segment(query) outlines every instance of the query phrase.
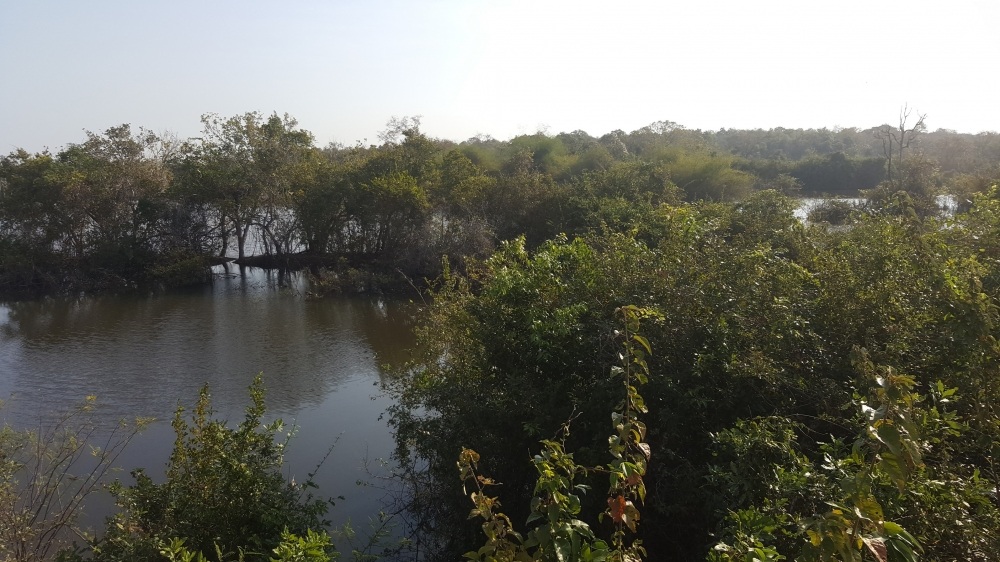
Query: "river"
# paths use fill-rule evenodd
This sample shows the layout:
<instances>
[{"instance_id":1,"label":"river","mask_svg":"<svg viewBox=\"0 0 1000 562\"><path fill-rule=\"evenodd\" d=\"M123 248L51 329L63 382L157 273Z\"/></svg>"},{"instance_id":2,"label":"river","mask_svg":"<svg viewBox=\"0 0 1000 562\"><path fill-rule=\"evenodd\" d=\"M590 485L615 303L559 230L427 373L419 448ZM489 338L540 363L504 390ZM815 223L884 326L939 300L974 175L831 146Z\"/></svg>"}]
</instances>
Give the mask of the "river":
<instances>
[{"instance_id":1,"label":"river","mask_svg":"<svg viewBox=\"0 0 1000 562\"><path fill-rule=\"evenodd\" d=\"M193 406L202 385L209 384L216 418L239 423L248 400L247 388L256 374L263 372L269 420L277 417L300 426L286 453L288 475L302 481L333 445L333 450L315 478L323 496L344 496L328 514L336 526L351 519L359 532L383 504L377 489L356 484L371 479L365 462L377 468L376 459L388 457L394 443L382 415L391 402L377 387L385 374L381 365L402 363L413 343L411 325L418 308L401 300L343 296L307 299L308 279L294 273L279 284L277 273L248 268L244 274L228 274L219 268L213 285L156 295L101 296L0 303L0 399L4 400L0 419L15 427L37 427L92 395L97 396L99 417L106 422L147 415L158 419L133 443L118 462L126 472L144 466L150 475L162 475L174 438L169 423L178 404ZM112 508L109 497L92 500L85 521L96 526Z\"/></svg>"}]
</instances>

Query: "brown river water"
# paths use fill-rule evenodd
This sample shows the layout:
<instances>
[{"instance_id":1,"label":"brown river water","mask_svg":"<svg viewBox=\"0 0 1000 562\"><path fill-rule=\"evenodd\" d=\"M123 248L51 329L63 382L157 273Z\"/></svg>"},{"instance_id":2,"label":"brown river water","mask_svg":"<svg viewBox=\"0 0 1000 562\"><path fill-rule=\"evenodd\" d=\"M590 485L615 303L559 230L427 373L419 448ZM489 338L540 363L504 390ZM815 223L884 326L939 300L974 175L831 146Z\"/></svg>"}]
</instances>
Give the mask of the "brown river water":
<instances>
[{"instance_id":1,"label":"brown river water","mask_svg":"<svg viewBox=\"0 0 1000 562\"><path fill-rule=\"evenodd\" d=\"M314 478L323 496L344 496L328 514L336 525L351 519L359 532L381 507L384 499L374 487L358 486L357 481L372 481L370 471L380 472L376 460L389 457L393 442L383 414L392 401L377 386L386 375L382 365L403 363L413 343L411 324L419 308L403 300L344 296L308 299L308 280L295 273L281 281L276 273L250 268L243 275L221 271L211 286L146 296L101 296L0 303L0 420L18 428L38 427L92 395L97 396L99 418L112 425L117 419L149 416L157 419L126 451L117 463L125 470L118 475L127 483L129 470L143 466L151 476L161 475L174 439L169 423L178 405L193 406L202 385L209 384L216 418L239 423L248 400L247 388L256 374L263 372L269 419L280 418L299 427L286 452L287 473L301 482L333 445L333 451ZM109 497L97 497L89 503L85 521L94 526L113 509Z\"/></svg>"}]
</instances>

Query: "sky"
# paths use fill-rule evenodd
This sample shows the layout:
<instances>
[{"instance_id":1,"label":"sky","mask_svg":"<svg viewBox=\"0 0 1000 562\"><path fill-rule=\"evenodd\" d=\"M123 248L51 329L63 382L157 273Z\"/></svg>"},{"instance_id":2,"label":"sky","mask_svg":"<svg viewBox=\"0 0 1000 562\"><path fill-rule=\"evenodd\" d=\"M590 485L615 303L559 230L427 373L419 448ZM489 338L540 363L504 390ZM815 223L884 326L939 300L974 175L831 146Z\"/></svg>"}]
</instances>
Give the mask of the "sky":
<instances>
[{"instance_id":1,"label":"sky","mask_svg":"<svg viewBox=\"0 0 1000 562\"><path fill-rule=\"evenodd\" d=\"M628 132L657 121L672 121L690 129L868 127L896 121L904 105L926 116L926 125L969 133L1000 130L1000 1L842 0L833 3L796 0L525 1L483 0L270 0L0 0L0 155L19 148L55 150L122 123L184 138L199 135L202 114L236 115L251 111L290 115L315 135L317 144L373 144L391 117L420 116L423 133L458 142L481 134L504 140L522 134L583 130L597 137L617 128Z\"/></svg>"}]
</instances>

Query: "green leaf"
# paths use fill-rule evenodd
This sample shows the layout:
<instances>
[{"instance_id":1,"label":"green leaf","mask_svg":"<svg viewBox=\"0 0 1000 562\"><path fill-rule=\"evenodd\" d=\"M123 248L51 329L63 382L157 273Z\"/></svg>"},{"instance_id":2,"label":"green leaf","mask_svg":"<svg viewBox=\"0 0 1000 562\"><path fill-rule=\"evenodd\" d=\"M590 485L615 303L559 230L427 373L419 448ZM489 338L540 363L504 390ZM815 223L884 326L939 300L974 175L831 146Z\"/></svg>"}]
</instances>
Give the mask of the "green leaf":
<instances>
[{"instance_id":1,"label":"green leaf","mask_svg":"<svg viewBox=\"0 0 1000 562\"><path fill-rule=\"evenodd\" d=\"M648 354L652 355L652 350L649 341L644 337L640 335L636 334L631 338L641 344Z\"/></svg>"},{"instance_id":2,"label":"green leaf","mask_svg":"<svg viewBox=\"0 0 1000 562\"><path fill-rule=\"evenodd\" d=\"M554 548L557 561L564 562L570 560L572 552L570 542L564 537L557 537L554 542Z\"/></svg>"},{"instance_id":3,"label":"green leaf","mask_svg":"<svg viewBox=\"0 0 1000 562\"><path fill-rule=\"evenodd\" d=\"M908 474L906 469L900 463L898 457L890 453L883 453L879 461L879 466L882 470L893 482L901 492L904 490Z\"/></svg>"},{"instance_id":4,"label":"green leaf","mask_svg":"<svg viewBox=\"0 0 1000 562\"><path fill-rule=\"evenodd\" d=\"M874 497L866 496L855 502L856 508L862 517L877 523L882 521L884 516L882 507Z\"/></svg>"},{"instance_id":5,"label":"green leaf","mask_svg":"<svg viewBox=\"0 0 1000 562\"><path fill-rule=\"evenodd\" d=\"M898 429L895 425L883 423L878 426L876 430L876 437L878 441L886 445L893 454L898 457L902 455L901 435Z\"/></svg>"},{"instance_id":6,"label":"green leaf","mask_svg":"<svg viewBox=\"0 0 1000 562\"><path fill-rule=\"evenodd\" d=\"M898 524L894 522L890 521L885 521L883 524L883 529L886 534L891 535L895 535L899 534L904 531L902 527Z\"/></svg>"}]
</instances>

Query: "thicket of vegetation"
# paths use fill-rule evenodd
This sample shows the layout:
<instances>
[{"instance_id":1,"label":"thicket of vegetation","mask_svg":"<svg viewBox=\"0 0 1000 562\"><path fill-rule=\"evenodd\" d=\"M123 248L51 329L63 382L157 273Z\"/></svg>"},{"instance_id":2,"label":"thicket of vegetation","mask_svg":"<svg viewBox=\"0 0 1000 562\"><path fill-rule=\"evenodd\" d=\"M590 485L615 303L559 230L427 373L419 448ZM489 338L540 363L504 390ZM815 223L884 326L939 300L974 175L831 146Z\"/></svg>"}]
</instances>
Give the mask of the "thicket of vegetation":
<instances>
[{"instance_id":1,"label":"thicket of vegetation","mask_svg":"<svg viewBox=\"0 0 1000 562\"><path fill-rule=\"evenodd\" d=\"M650 410L645 438L652 448L641 534L652 558L751 560L753 546L794 559L807 559L810 544L836 559L873 524L894 520L919 540L930 560L987 560L999 549L997 487L997 316L1000 203L996 189L976 197L971 211L947 221L920 218L911 206L863 216L848 230L802 226L792 215L792 203L773 192L759 193L736 205L707 204L658 207L640 221L641 229L549 241L532 253L515 240L470 273L469 280L451 280L439 291L425 338L427 355L401 383L401 403L394 417L403 458L414 458L431 472L425 493L436 498L456 497L451 462L459 445L479 451L481 469L503 483L498 497L514 521L525 520L535 476L524 455L533 442L553 436L571 418L573 430L565 445L583 465L599 464L608 439L602 426L617 394L606 370L616 362L613 310L630 303L658 311L664 319L642 327L654 353L644 395ZM422 504L443 534L436 539L456 554L474 542L475 529L466 524L458 503ZM595 515L605 509L601 493L583 501L583 511Z\"/></svg>"},{"instance_id":2,"label":"thicket of vegetation","mask_svg":"<svg viewBox=\"0 0 1000 562\"><path fill-rule=\"evenodd\" d=\"M411 121L399 122L379 147L317 150L289 119L206 119L206 136L153 165L147 145L134 162L109 169L93 164L93 177L144 177L115 183L136 190L162 180L160 205L114 197L133 228L107 228L82 208L63 229L63 198L103 184L72 167L90 161L77 153L104 150L113 133L55 156L14 154L2 162L4 209L3 219L6 275L38 284L47 270L32 257L115 272L115 261L151 256L143 275L156 276L166 251L174 268L255 238L275 256L333 256L353 266L365 262L438 275L416 359L392 381L397 452L423 559L532 560L992 560L1000 550L1000 343L1000 191L995 185L999 137L924 132L908 122L874 131L688 131L667 123L595 139L581 133L448 143L423 137ZM322 530L322 505L302 498L279 477L280 449L255 394L245 423L232 430L212 421L205 397L189 422L176 418L178 441L163 485L139 475L137 485L117 490L123 512L110 522L108 538L87 555L106 560L245 556L307 561L334 555ZM790 193L837 192L822 184L869 189L864 205L831 207L806 224L796 219ZM944 188L968 201L957 214L941 217L932 198ZM39 186L55 192L51 209L28 197ZM141 142L123 128L118 139L130 147Z\"/></svg>"},{"instance_id":3,"label":"thicket of vegetation","mask_svg":"<svg viewBox=\"0 0 1000 562\"><path fill-rule=\"evenodd\" d=\"M210 264L229 254L242 263L279 267L326 267L345 290L358 284L357 270L384 284L402 272L414 278L437 276L443 253L460 266L466 257L485 258L503 241L524 235L530 249L560 233L579 236L607 224L633 223L644 210L665 203L741 200L755 190L774 189L790 195L855 195L889 180L894 187L922 197L947 192L964 201L999 176L1000 134L965 135L947 131L926 132L922 121L869 129L718 131L691 130L663 121L629 133L614 131L596 139L584 132L524 135L504 142L481 136L459 143L426 137L415 118L393 119L378 145L316 148L312 135L288 116L247 114L227 118L206 114L201 137L180 141L122 124L53 153L16 150L0 160L0 295L30 295L81 290L121 290L147 284L172 285L204 281Z\"/></svg>"}]
</instances>

